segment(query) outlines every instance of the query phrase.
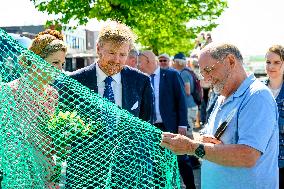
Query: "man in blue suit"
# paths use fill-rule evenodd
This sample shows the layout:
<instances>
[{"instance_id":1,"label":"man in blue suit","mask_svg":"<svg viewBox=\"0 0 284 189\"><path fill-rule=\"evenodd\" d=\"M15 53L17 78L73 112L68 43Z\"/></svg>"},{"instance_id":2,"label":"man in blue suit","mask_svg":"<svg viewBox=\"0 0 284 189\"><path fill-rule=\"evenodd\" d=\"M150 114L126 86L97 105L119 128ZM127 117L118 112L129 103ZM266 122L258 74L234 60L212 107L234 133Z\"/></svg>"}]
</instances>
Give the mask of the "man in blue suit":
<instances>
[{"instance_id":1,"label":"man in blue suit","mask_svg":"<svg viewBox=\"0 0 284 189\"><path fill-rule=\"evenodd\" d=\"M158 66L157 59L152 51L143 51L139 56L139 68L142 72L146 73L150 76L155 96L155 109L153 124L157 126L164 131L183 134L186 133L186 129L188 125L187 116L187 111L185 99L185 92L183 88L183 83L181 78L178 72L173 69L163 69Z\"/></svg>"},{"instance_id":2,"label":"man in blue suit","mask_svg":"<svg viewBox=\"0 0 284 189\"><path fill-rule=\"evenodd\" d=\"M158 66L158 62L155 54L151 51L148 50L143 52L139 55L139 59L138 68L149 75L151 79L152 86L154 90L154 107L153 117L152 121L155 126L166 132L178 133L184 135L186 135L188 125L187 114L187 110L185 96L185 91L183 86L183 82L179 74L176 70L172 69L163 69ZM195 188L193 172L191 167L185 156L178 156L178 163L180 171L187 189L191 189Z\"/></svg>"},{"instance_id":3,"label":"man in blue suit","mask_svg":"<svg viewBox=\"0 0 284 189\"><path fill-rule=\"evenodd\" d=\"M108 36L108 33L104 30L100 33L97 48L99 59L96 63L71 73L69 76L75 79L85 86L102 96L108 99L122 108L127 110L135 116L145 121L150 121L152 106L152 91L149 77L136 69L126 66L125 65L130 49L134 40L132 35L132 33L128 27L123 28L120 23L116 26L123 31L117 34L113 33L113 36ZM110 79L111 96L106 93L107 79Z\"/></svg>"},{"instance_id":4,"label":"man in blue suit","mask_svg":"<svg viewBox=\"0 0 284 189\"><path fill-rule=\"evenodd\" d=\"M91 65L71 73L68 75L101 96L106 98L111 102L128 111L143 120L150 122L152 111L152 106L153 102L150 78L138 70L125 66L128 54L133 44L135 38L130 28L123 24L112 21L104 26L100 32L97 45L97 53L99 57L97 63ZM93 187L102 188L98 184L104 184L104 176L101 181L93 180L94 174L99 174L92 172L92 166L96 165L91 161L96 157L90 157L94 154L91 149L96 149L91 145L94 145L92 139L88 141L84 141L80 143L74 144L74 153L71 152L70 162L67 168L67 188ZM120 178L122 182L126 182L125 176L120 175L119 169L116 165L112 167L113 172L111 175L112 179ZM109 123L109 128L106 129L110 132L110 134L107 139L113 141L116 137L112 134L112 127L116 127L114 123ZM71 154L76 154L76 150L81 150L80 146L84 146L85 150L81 158ZM119 182L111 181L113 188L119 188ZM109 163L110 161L107 156L104 162ZM76 183L76 179L81 180L80 183ZM124 155L119 154L124 159ZM103 172L107 170L102 170L99 172ZM89 157L85 157L89 153ZM87 158L86 162L83 158Z\"/></svg>"}]
</instances>

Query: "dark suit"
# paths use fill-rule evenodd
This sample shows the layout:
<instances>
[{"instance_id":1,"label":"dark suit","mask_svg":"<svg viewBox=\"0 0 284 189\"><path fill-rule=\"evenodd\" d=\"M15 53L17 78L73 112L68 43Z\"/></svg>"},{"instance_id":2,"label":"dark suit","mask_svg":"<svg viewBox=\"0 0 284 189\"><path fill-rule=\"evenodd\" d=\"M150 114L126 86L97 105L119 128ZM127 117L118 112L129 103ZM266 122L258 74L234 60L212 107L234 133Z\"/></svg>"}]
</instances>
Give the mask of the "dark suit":
<instances>
[{"instance_id":1,"label":"dark suit","mask_svg":"<svg viewBox=\"0 0 284 189\"><path fill-rule=\"evenodd\" d=\"M170 69L160 69L159 97L159 108L161 117L163 122L160 127L162 127L161 129L167 132L178 133L178 126L184 126L188 127L187 112L187 107L186 103L185 94L184 84L179 74L176 70ZM190 163L188 156L184 155L182 156L178 156L178 164L180 172L182 176L187 189L195 189L194 178L193 172ZM159 123L154 125L160 125Z\"/></svg>"},{"instance_id":2,"label":"dark suit","mask_svg":"<svg viewBox=\"0 0 284 189\"><path fill-rule=\"evenodd\" d=\"M115 156L119 160L112 160L112 144L118 137L111 134L109 135L101 135L101 139L96 139L92 138L82 141L76 140L72 146L69 160L67 160L68 165L67 169L66 188L102 188L106 181L106 180L111 179L112 188L117 188L124 183L130 182L125 179L131 177L132 172L127 173L121 172L120 168L130 164L130 158L122 152L127 150L128 140L123 143L126 147L122 146L117 150ZM124 67L121 71L122 97L122 108L127 110L132 114L145 121L150 121L152 112L152 90L149 77L137 70L129 67ZM96 71L96 63L89 66L71 73L69 76L98 94ZM104 151L104 154L108 154L108 157L102 156L99 160L96 156L98 151ZM105 165L102 169L97 170L97 163ZM110 166L112 171L111 176L109 174ZM137 108L132 106L138 102ZM109 164L114 161L117 162L113 165ZM125 164L118 164L119 161L123 162ZM90 110L85 110L85 112L90 112ZM109 145L109 149L105 147ZM137 139L133 139L134 142Z\"/></svg>"},{"instance_id":3,"label":"dark suit","mask_svg":"<svg viewBox=\"0 0 284 189\"><path fill-rule=\"evenodd\" d=\"M127 110L135 116L145 121L149 122L151 118L152 104L152 90L149 77L137 70L126 66L121 70L122 94L122 108ZM96 74L96 63L89 66L71 73L69 76L95 92L98 93L97 81ZM131 110L133 106L138 100L138 108Z\"/></svg>"},{"instance_id":4,"label":"dark suit","mask_svg":"<svg viewBox=\"0 0 284 189\"><path fill-rule=\"evenodd\" d=\"M163 121L163 123L167 132L177 133L178 131L178 126L188 126L187 115L187 110L185 98L185 91L183 87L183 82L177 71L176 71L172 69L160 69L160 73L159 96L159 105L161 117Z\"/></svg>"}]
</instances>

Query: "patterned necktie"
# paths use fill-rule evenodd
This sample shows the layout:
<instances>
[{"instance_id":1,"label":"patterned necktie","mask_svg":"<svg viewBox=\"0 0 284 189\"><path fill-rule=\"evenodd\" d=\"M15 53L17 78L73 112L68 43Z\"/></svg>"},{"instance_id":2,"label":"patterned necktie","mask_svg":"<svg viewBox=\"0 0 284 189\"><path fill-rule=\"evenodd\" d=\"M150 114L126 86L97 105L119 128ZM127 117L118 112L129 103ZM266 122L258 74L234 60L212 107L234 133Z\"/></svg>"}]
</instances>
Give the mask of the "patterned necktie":
<instances>
[{"instance_id":1,"label":"patterned necktie","mask_svg":"<svg viewBox=\"0 0 284 189\"><path fill-rule=\"evenodd\" d=\"M105 87L103 97L108 99L110 102L115 103L114 95L111 84L113 80L114 79L110 76L109 76L104 80L105 84Z\"/></svg>"},{"instance_id":2,"label":"patterned necktie","mask_svg":"<svg viewBox=\"0 0 284 189\"><path fill-rule=\"evenodd\" d=\"M113 80L114 79L110 76L106 77L104 81L105 83L105 87L103 97L108 99L110 102L115 103L114 95L111 84ZM112 116L108 116L107 123L107 131L108 137L112 137L113 135L115 125L115 121Z\"/></svg>"},{"instance_id":3,"label":"patterned necktie","mask_svg":"<svg viewBox=\"0 0 284 189\"><path fill-rule=\"evenodd\" d=\"M155 87L154 82L155 74L151 74L150 77L151 77L151 81L153 89L153 104L152 117L153 125L157 119L156 116L155 101Z\"/></svg>"}]
</instances>

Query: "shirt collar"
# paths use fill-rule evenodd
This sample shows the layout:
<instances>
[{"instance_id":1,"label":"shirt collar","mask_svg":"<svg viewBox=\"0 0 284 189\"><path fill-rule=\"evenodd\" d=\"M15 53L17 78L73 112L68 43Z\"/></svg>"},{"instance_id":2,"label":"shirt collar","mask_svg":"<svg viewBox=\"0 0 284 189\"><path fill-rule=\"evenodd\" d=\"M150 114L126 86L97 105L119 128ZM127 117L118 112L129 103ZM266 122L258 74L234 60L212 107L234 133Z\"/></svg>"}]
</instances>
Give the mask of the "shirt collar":
<instances>
[{"instance_id":1,"label":"shirt collar","mask_svg":"<svg viewBox=\"0 0 284 189\"><path fill-rule=\"evenodd\" d=\"M100 83L104 82L104 81L107 76L101 69L98 65L98 64L97 62L96 66L97 82ZM118 73L117 73L111 76L115 82L119 84L120 82L121 84L121 76L120 72Z\"/></svg>"},{"instance_id":2,"label":"shirt collar","mask_svg":"<svg viewBox=\"0 0 284 189\"><path fill-rule=\"evenodd\" d=\"M154 72L153 74L155 74L155 76L160 74L160 67L158 66Z\"/></svg>"},{"instance_id":3,"label":"shirt collar","mask_svg":"<svg viewBox=\"0 0 284 189\"><path fill-rule=\"evenodd\" d=\"M252 83L256 80L256 76L255 78L254 74L250 74L242 83L235 93L234 94L233 96L236 97L238 97L244 94L247 89L250 85Z\"/></svg>"}]
</instances>

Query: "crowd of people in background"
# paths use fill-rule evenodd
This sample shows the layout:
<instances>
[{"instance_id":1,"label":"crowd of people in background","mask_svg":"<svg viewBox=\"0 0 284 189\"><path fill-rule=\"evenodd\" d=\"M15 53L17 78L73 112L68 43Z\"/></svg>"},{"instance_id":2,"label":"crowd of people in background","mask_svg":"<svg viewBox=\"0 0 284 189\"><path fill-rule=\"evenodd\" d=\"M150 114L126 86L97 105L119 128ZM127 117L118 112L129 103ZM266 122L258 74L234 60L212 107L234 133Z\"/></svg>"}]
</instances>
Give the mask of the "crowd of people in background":
<instances>
[{"instance_id":1,"label":"crowd of people in background","mask_svg":"<svg viewBox=\"0 0 284 189\"><path fill-rule=\"evenodd\" d=\"M209 96L213 96L215 94L210 89L210 85L202 79L199 74L198 55L201 49L212 42L211 33L201 33L199 37L196 40L195 48L188 57L184 53L180 52L171 57L168 53L163 53L159 55L155 55L151 50L139 51L135 49L131 49L125 64L133 68L138 69L150 76L152 87L154 91L153 114L154 119L152 123L163 131L167 132L178 133L193 138L193 130L199 131L207 121L207 120L217 98L212 99L210 105L211 108L207 109L207 105L209 100ZM195 188L193 169L200 167L200 161L195 155L183 155L178 157L178 163L183 182L187 189Z\"/></svg>"},{"instance_id":2,"label":"crowd of people in background","mask_svg":"<svg viewBox=\"0 0 284 189\"><path fill-rule=\"evenodd\" d=\"M179 72L182 78L185 85L186 101L189 113L188 118L189 123L188 134L192 136L193 129L201 129L206 122L208 118L215 101L213 97L216 96L212 90L210 90L210 84L204 81L199 74L198 55L201 49L213 41L210 32L206 33L202 32L196 39L194 48L187 57L185 53L180 52L171 57L168 53L162 53L158 55L155 55L159 67L163 69L173 69ZM139 50L135 49L131 49L125 64L133 68L136 68L141 70L139 66L139 56L143 55L143 51L139 52ZM195 81L194 79L198 79L200 83L202 91L202 99L201 104L196 104L191 94L196 90ZM211 100L210 107L207 106L209 99L211 95ZM186 70L193 72L187 73L183 72ZM193 78L193 73L198 78Z\"/></svg>"}]
</instances>

